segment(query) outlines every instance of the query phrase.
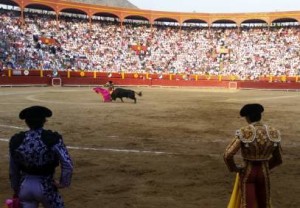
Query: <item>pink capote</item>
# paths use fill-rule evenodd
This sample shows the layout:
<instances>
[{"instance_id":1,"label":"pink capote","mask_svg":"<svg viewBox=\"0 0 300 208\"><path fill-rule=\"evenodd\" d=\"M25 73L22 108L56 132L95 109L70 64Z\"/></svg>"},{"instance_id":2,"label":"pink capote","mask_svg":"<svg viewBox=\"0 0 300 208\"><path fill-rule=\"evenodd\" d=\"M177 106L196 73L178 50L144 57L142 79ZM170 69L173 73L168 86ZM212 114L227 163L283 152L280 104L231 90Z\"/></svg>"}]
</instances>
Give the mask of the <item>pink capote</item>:
<instances>
[{"instance_id":1,"label":"pink capote","mask_svg":"<svg viewBox=\"0 0 300 208\"><path fill-rule=\"evenodd\" d=\"M111 98L110 93L108 90L101 87L96 87L92 89L98 94L101 94L103 99L103 102L111 102Z\"/></svg>"}]
</instances>

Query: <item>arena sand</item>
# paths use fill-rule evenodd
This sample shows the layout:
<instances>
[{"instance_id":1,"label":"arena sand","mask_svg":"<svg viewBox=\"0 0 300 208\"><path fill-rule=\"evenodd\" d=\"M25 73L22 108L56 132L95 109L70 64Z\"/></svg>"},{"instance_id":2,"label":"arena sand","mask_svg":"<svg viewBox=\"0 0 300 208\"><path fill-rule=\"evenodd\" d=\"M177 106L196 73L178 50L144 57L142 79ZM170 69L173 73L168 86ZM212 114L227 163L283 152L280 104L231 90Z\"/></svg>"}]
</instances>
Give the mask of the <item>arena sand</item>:
<instances>
[{"instance_id":1,"label":"arena sand","mask_svg":"<svg viewBox=\"0 0 300 208\"><path fill-rule=\"evenodd\" d=\"M299 207L300 201L299 197L300 189L299 149L300 149L299 129L300 95L298 91L269 91L181 88L170 88L126 87L134 90L143 92L143 96L138 98L137 104L126 98L124 104L119 101L112 103L103 103L101 97L92 91L92 87L47 87L41 88L31 87L15 88L0 88L0 168L0 202L12 195L9 185L8 168L8 146L7 139L15 133L26 128L23 122L18 119L18 114L21 109L33 105L43 105L52 109L54 114L48 121L45 127L60 132L63 136L74 162L74 174L71 188L61 190L67 208L177 208L225 208L230 196L235 174L229 173L223 161L222 155L226 146L231 140L236 129L246 124L243 118L239 118L239 110L244 104L257 102L266 106L263 121L281 130L284 159L283 165L272 171L271 180L273 208L294 208Z\"/></svg>"}]
</instances>

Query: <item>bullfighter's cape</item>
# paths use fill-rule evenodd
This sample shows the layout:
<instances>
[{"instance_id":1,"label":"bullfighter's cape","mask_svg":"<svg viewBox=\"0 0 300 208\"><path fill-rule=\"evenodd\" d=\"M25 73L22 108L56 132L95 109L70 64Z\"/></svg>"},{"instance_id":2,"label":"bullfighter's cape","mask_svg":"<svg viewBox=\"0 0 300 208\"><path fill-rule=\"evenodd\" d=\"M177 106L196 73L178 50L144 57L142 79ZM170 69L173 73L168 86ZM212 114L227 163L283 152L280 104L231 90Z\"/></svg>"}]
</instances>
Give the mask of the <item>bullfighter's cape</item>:
<instances>
[{"instance_id":1,"label":"bullfighter's cape","mask_svg":"<svg viewBox=\"0 0 300 208\"><path fill-rule=\"evenodd\" d=\"M98 94L101 94L103 99L103 102L111 102L111 96L109 91L103 88L99 87L96 87L92 89Z\"/></svg>"},{"instance_id":2,"label":"bullfighter's cape","mask_svg":"<svg viewBox=\"0 0 300 208\"><path fill-rule=\"evenodd\" d=\"M236 177L233 189L229 203L227 207L228 208L240 208L241 200L241 195L239 187L240 185L240 181L239 172L238 174L237 172Z\"/></svg>"}]
</instances>

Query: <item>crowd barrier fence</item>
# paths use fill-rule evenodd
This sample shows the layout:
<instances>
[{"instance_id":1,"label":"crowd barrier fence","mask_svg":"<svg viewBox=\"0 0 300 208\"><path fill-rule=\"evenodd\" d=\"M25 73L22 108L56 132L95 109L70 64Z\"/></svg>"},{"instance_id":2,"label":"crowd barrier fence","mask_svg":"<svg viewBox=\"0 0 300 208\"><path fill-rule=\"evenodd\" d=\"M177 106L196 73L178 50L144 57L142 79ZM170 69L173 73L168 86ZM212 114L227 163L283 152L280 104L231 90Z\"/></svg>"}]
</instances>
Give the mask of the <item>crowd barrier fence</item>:
<instances>
[{"instance_id":1,"label":"crowd barrier fence","mask_svg":"<svg viewBox=\"0 0 300 208\"><path fill-rule=\"evenodd\" d=\"M60 71L54 72L50 70L2 70L0 78L0 86L92 86L103 85L110 80L120 86L132 85L133 86L155 86L178 87L196 87L217 88L240 89L267 89L290 90L300 90L300 82L298 76L289 77L287 76L268 76L260 77L255 80L240 80L234 76L222 76L200 75L172 74L160 74L138 73L119 73L72 71Z\"/></svg>"}]
</instances>

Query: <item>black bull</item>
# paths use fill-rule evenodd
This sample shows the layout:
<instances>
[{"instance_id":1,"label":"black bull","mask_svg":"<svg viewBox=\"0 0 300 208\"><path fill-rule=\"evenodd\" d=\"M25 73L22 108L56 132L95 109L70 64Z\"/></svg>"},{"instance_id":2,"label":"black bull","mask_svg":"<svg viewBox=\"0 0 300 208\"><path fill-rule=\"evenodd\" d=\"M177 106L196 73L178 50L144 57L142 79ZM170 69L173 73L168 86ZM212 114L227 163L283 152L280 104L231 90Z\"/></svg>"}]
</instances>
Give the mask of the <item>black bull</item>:
<instances>
[{"instance_id":1,"label":"black bull","mask_svg":"<svg viewBox=\"0 0 300 208\"><path fill-rule=\"evenodd\" d=\"M142 92L138 92L138 93L132 90L120 88L116 88L116 90L115 88L111 95L112 100L116 100L118 98L123 102L124 102L122 98L124 97L129 98L134 100L134 103L136 103L136 99L135 94L139 95L137 96L142 96Z\"/></svg>"}]
</instances>

